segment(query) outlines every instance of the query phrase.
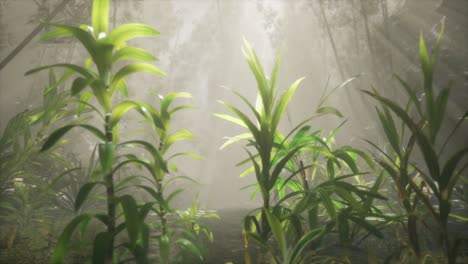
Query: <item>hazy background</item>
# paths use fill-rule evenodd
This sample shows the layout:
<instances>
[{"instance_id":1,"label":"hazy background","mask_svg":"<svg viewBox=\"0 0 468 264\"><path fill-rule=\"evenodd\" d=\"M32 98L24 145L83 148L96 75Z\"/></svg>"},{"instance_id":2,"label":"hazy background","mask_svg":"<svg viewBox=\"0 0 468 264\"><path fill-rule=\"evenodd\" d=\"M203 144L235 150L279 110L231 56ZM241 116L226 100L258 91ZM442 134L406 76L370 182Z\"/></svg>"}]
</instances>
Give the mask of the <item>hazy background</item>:
<instances>
[{"instance_id":1,"label":"hazy background","mask_svg":"<svg viewBox=\"0 0 468 264\"><path fill-rule=\"evenodd\" d=\"M256 83L241 52L244 37L252 44L267 71L271 69L276 54L282 50L283 58L279 74L280 89L285 90L296 78L306 77L294 97L282 126L284 132L312 114L328 79L330 88L351 77L361 73L361 77L334 95L327 103L340 109L348 120L337 136L337 143L368 147L359 139L363 137L378 140L381 132L376 122L372 101L362 95L358 89L368 89L373 85L385 95L396 97L400 95L400 88L390 76L393 71L414 83L419 83L418 38L421 31L432 48L442 22L445 18L446 32L441 51L436 84L442 85L450 79L454 81L454 88L449 106L449 123L453 123L466 109L468 101L468 0L207 0L113 0L111 10L111 26L134 21L149 24L161 32L160 37L135 40L136 45L146 49L160 59L155 64L168 74L166 78L140 74L129 78L129 96L151 103L157 99L149 92L155 90L162 94L172 91L187 91L195 96L188 102L199 107L195 110L183 112L176 119L175 128L187 128L200 138L194 141L181 143L178 148L198 153L205 157L204 161L181 160L181 173L194 177L205 185L199 187L200 198L208 208L252 207L257 205L249 201L250 191L240 191L242 187L254 182L254 177L238 178L243 169L234 165L247 156L239 145L219 150L226 136L233 136L242 131L238 126L212 116L216 112L226 112L216 100L223 100L239 106L243 104L220 85L229 86L255 101ZM75 24L89 24L90 0L0 0L0 129L4 128L7 122L14 114L42 103L42 90L47 83L47 73L24 77L24 72L31 68L55 62L84 63L84 49L76 43L69 41L37 42L36 38L48 29L37 30L37 20L46 19L55 11L56 15L51 21ZM92 145L96 143L92 137L83 133L75 133L66 151L85 161ZM312 122L315 129L331 129L343 120L329 117ZM459 134L457 144L468 144L466 129ZM137 120L130 116L125 120L124 130L133 127ZM14 51L22 41L25 47Z\"/></svg>"}]
</instances>

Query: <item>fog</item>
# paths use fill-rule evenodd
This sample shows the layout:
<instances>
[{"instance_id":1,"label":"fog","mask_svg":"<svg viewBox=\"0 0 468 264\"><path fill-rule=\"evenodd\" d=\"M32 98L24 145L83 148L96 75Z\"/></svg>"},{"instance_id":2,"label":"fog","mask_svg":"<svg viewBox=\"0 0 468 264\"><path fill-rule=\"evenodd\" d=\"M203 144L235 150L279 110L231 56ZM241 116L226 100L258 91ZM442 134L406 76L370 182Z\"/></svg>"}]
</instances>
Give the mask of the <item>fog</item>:
<instances>
[{"instance_id":1,"label":"fog","mask_svg":"<svg viewBox=\"0 0 468 264\"><path fill-rule=\"evenodd\" d=\"M386 96L400 97L403 91L392 77L392 71L406 78L421 82L417 49L419 33L423 33L430 46L434 44L442 22L446 22L446 33L442 45L438 85L452 79L456 90L449 104L449 122L455 123L466 108L468 100L468 67L467 6L465 1L421 0L333 0L322 1L300 0L293 1L277 0L113 0L110 26L130 22L147 23L162 32L159 37L139 39L133 43L158 57L156 65L168 74L165 78L140 73L128 79L129 96L151 103L154 97L149 91L165 94L170 91L187 91L194 97L185 101L198 107L178 114L172 127L190 129L199 139L180 143L176 149L191 151L204 156L204 160L179 159L179 172L192 177L201 182L202 186L192 187L185 195L190 198L197 192L202 203L209 209L257 207L257 201L249 201L250 191L239 189L256 181L254 175L238 178L247 167L236 167L247 155L239 143L220 150L227 137L241 133L242 129L213 115L227 112L218 100L240 105L241 101L222 86L230 87L253 101L256 97L256 83L242 54L243 39L249 41L256 51L267 72L272 68L276 54L282 52L283 58L279 74L279 88L284 91L296 78L305 77L291 103L281 128L284 133L312 114L327 83L331 88L354 76L359 77L338 90L326 103L337 108L345 115L344 119L329 117L315 120L311 124L317 129L332 129L346 119L346 123L337 136L337 144L347 144L368 148L361 138L380 140L382 132L375 114L373 101L363 95L359 90L374 87ZM24 73L31 68L57 62L84 63L83 47L72 41L37 42L36 38L48 29L42 29L7 61L13 51L38 25L37 21L46 18L62 0L0 0L0 58L3 62L0 71L0 130L4 129L9 119L16 113L40 104L42 90L47 83L47 73L24 77ZM89 23L90 1L74 0L58 12L53 21L71 24ZM90 150L96 142L92 136L81 132L68 135L70 142L64 148L66 152L84 162L88 159ZM130 115L125 118L123 128L131 129L139 124L136 116ZM457 137L460 144L468 144L466 133L461 132ZM178 200L183 206L192 198Z\"/></svg>"}]
</instances>

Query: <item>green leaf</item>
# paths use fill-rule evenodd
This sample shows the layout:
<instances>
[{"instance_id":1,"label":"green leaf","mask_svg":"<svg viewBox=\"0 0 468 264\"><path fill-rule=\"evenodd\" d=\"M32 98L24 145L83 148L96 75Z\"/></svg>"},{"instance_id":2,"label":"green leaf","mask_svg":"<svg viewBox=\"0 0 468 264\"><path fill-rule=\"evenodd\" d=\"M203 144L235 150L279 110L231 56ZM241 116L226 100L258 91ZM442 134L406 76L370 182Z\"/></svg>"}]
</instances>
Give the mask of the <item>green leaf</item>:
<instances>
[{"instance_id":1,"label":"green leaf","mask_svg":"<svg viewBox=\"0 0 468 264\"><path fill-rule=\"evenodd\" d=\"M49 95L52 91L56 91L56 88L60 85L72 75L76 72L75 71L70 69L68 69L62 76L58 81L54 81L49 83L49 87L45 90L44 95L45 96ZM51 68L50 71L53 71Z\"/></svg>"},{"instance_id":2,"label":"green leaf","mask_svg":"<svg viewBox=\"0 0 468 264\"><path fill-rule=\"evenodd\" d=\"M44 23L67 31L68 31L70 35L73 35L86 49L94 61L96 61L96 55L97 57L96 48L96 41L94 37L88 32L82 28L65 25L60 24L48 23Z\"/></svg>"},{"instance_id":3,"label":"green leaf","mask_svg":"<svg viewBox=\"0 0 468 264\"><path fill-rule=\"evenodd\" d=\"M105 263L107 259L109 256L111 250L110 248L113 235L107 232L101 232L96 235L96 236L93 243L93 252L92 263L95 264L100 264Z\"/></svg>"},{"instance_id":4,"label":"green leaf","mask_svg":"<svg viewBox=\"0 0 468 264\"><path fill-rule=\"evenodd\" d=\"M119 201L123 209L123 213L125 218L125 225L127 230L131 248L135 248L139 235L142 223L139 218L138 210L136 202L132 196L128 195L125 195L121 197L120 196Z\"/></svg>"},{"instance_id":5,"label":"green leaf","mask_svg":"<svg viewBox=\"0 0 468 264\"><path fill-rule=\"evenodd\" d=\"M139 62L134 62L136 63L131 63L124 66L115 74L113 78L110 86L110 90L113 91L119 83L121 81L129 75L132 74L145 72L159 75L164 76L166 76L166 74L158 68L155 66L147 63Z\"/></svg>"},{"instance_id":6,"label":"green leaf","mask_svg":"<svg viewBox=\"0 0 468 264\"><path fill-rule=\"evenodd\" d=\"M384 130L384 132L390 144L399 157L401 157L400 139L396 129L396 127L391 114L390 113L387 106L386 108L384 105L384 113L383 113L378 109L376 109L380 122Z\"/></svg>"},{"instance_id":7,"label":"green leaf","mask_svg":"<svg viewBox=\"0 0 468 264\"><path fill-rule=\"evenodd\" d=\"M443 197L443 199L449 199L449 195L451 194L452 190L455 185L457 177L455 171L459 162L468 154L468 147L465 148L455 153L446 163L442 171L441 176L439 182L439 187L441 191L447 191L444 193L447 193L447 197ZM462 174L461 171L458 175L460 176Z\"/></svg>"},{"instance_id":8,"label":"green leaf","mask_svg":"<svg viewBox=\"0 0 468 264\"><path fill-rule=\"evenodd\" d=\"M238 109L231 105L223 102L220 102L223 104L240 119L245 126L249 129L256 141L257 142L261 142L260 133L259 129L255 126L253 122L243 113Z\"/></svg>"},{"instance_id":9,"label":"green leaf","mask_svg":"<svg viewBox=\"0 0 468 264\"><path fill-rule=\"evenodd\" d=\"M83 185L79 190L78 194L77 194L74 207L76 212L80 209L82 205L86 200L89 194L96 185L100 183L96 182L91 182Z\"/></svg>"},{"instance_id":10,"label":"green leaf","mask_svg":"<svg viewBox=\"0 0 468 264\"><path fill-rule=\"evenodd\" d=\"M440 174L440 170L437 155L434 150L428 138L422 133L420 128L415 124L404 110L392 101L386 98L367 91L363 91L378 100L381 103L389 107L410 129L412 133L416 138L418 145L422 151L425 162L429 170L431 177L436 180L438 179Z\"/></svg>"},{"instance_id":11,"label":"green leaf","mask_svg":"<svg viewBox=\"0 0 468 264\"><path fill-rule=\"evenodd\" d=\"M267 209L262 209L265 214L267 218L273 234L281 252L283 256L287 256L287 247L286 236L283 228L280 221Z\"/></svg>"},{"instance_id":12,"label":"green leaf","mask_svg":"<svg viewBox=\"0 0 468 264\"><path fill-rule=\"evenodd\" d=\"M105 142L106 138L102 131L101 131L95 127L90 125L80 124L76 125L74 124L72 125L67 125L56 130L49 136L43 145L41 149L41 152L45 151L49 149L55 145L68 131L75 127L80 127L84 128L94 134L94 135Z\"/></svg>"},{"instance_id":13,"label":"green leaf","mask_svg":"<svg viewBox=\"0 0 468 264\"><path fill-rule=\"evenodd\" d=\"M93 2L92 13L92 25L95 37L97 38L101 32L107 34L108 30L109 10L109 0L94 0Z\"/></svg>"},{"instance_id":14,"label":"green leaf","mask_svg":"<svg viewBox=\"0 0 468 264\"><path fill-rule=\"evenodd\" d=\"M142 49L134 47L127 46L120 49L116 52L114 53L113 58L113 63L114 63L121 60L129 60L148 61L156 61L157 59L152 55L148 52Z\"/></svg>"},{"instance_id":15,"label":"green leaf","mask_svg":"<svg viewBox=\"0 0 468 264\"><path fill-rule=\"evenodd\" d=\"M150 111L152 107L144 103L133 100L127 100L120 103L116 106L114 108L112 111L111 116L109 122L111 128L115 126L127 112L134 109L135 110L139 112L143 117L147 117L150 116L154 117Z\"/></svg>"},{"instance_id":16,"label":"green leaf","mask_svg":"<svg viewBox=\"0 0 468 264\"><path fill-rule=\"evenodd\" d=\"M116 183L114 188L115 188L116 192L117 191L124 187L126 183L127 183L133 180L141 178L141 176L137 175L131 175L133 176L128 176Z\"/></svg>"},{"instance_id":17,"label":"green leaf","mask_svg":"<svg viewBox=\"0 0 468 264\"><path fill-rule=\"evenodd\" d=\"M254 51L248 42L244 38L244 43L246 47L250 54L251 55L247 54L244 50L242 50L244 55L251 70L255 77L257 82L257 86L265 114L266 117L270 117L271 113L270 113L273 102L273 90L271 90L266 77L265 76L263 68L258 59Z\"/></svg>"},{"instance_id":18,"label":"green leaf","mask_svg":"<svg viewBox=\"0 0 468 264\"><path fill-rule=\"evenodd\" d=\"M303 146L304 145L301 145L289 151L288 152L278 163L275 167L271 175L271 180L272 180L271 184L274 184L276 180L279 176L281 172L284 168L285 166Z\"/></svg>"},{"instance_id":19,"label":"green leaf","mask_svg":"<svg viewBox=\"0 0 468 264\"><path fill-rule=\"evenodd\" d=\"M468 218L466 217L461 216L461 215L454 214L450 214L448 215L458 220L462 221L466 223L468 223Z\"/></svg>"},{"instance_id":20,"label":"green leaf","mask_svg":"<svg viewBox=\"0 0 468 264\"><path fill-rule=\"evenodd\" d=\"M83 112L85 108L86 104L87 105L89 104L87 103L94 95L89 91L85 91L80 95L80 99L78 99L84 103L78 103L77 110L77 115L80 116ZM102 117L102 114L101 115Z\"/></svg>"},{"instance_id":21,"label":"green leaf","mask_svg":"<svg viewBox=\"0 0 468 264\"><path fill-rule=\"evenodd\" d=\"M65 37L74 36L66 29L62 28L59 28L52 30L42 35L39 39L40 41L44 41L57 38L60 37Z\"/></svg>"},{"instance_id":22,"label":"green leaf","mask_svg":"<svg viewBox=\"0 0 468 264\"><path fill-rule=\"evenodd\" d=\"M28 71L25 74L26 76L32 74L46 69L50 69L56 67L62 67L67 68L76 72L80 74L87 79L90 79L94 77L93 73L90 71L82 67L72 64L62 63L58 63L60 64L55 64L44 66L38 67Z\"/></svg>"},{"instance_id":23,"label":"green leaf","mask_svg":"<svg viewBox=\"0 0 468 264\"><path fill-rule=\"evenodd\" d=\"M160 236L159 241L159 246L162 263L169 263L170 249L170 239L168 235L164 234Z\"/></svg>"},{"instance_id":24,"label":"green leaf","mask_svg":"<svg viewBox=\"0 0 468 264\"><path fill-rule=\"evenodd\" d=\"M291 99L297 88L300 83L304 78L300 78L294 82L280 98L276 103L274 107L272 119L271 123L271 127L272 131L275 131Z\"/></svg>"},{"instance_id":25,"label":"green leaf","mask_svg":"<svg viewBox=\"0 0 468 264\"><path fill-rule=\"evenodd\" d=\"M164 172L168 172L167 165L162 156L160 152L155 146L148 142L141 140L130 140L132 141L127 141L120 144L120 146L127 147L133 146L135 145L143 147L144 149L150 153L157 167L162 169Z\"/></svg>"},{"instance_id":26,"label":"green leaf","mask_svg":"<svg viewBox=\"0 0 468 264\"><path fill-rule=\"evenodd\" d=\"M271 89L273 89L274 90L276 85L277 75L279 68L281 60L282 55L280 54L278 54L276 59L275 64L273 68L270 77L271 75L271 80L270 85Z\"/></svg>"},{"instance_id":27,"label":"green leaf","mask_svg":"<svg viewBox=\"0 0 468 264\"><path fill-rule=\"evenodd\" d=\"M167 189L166 188L169 184L171 182L175 180L184 180L188 181L197 185L200 185L200 183L192 178L187 176L174 176L176 177L172 177L165 182L163 186L163 189Z\"/></svg>"},{"instance_id":28,"label":"green leaf","mask_svg":"<svg viewBox=\"0 0 468 264\"><path fill-rule=\"evenodd\" d=\"M177 153L169 157L167 160L169 160L176 157L180 156L184 156L199 160L203 160L205 159L201 156L197 154L189 152L179 152L181 153Z\"/></svg>"},{"instance_id":29,"label":"green leaf","mask_svg":"<svg viewBox=\"0 0 468 264\"><path fill-rule=\"evenodd\" d=\"M71 91L71 95L74 96L78 94L89 85L92 80L89 80L81 77L77 77L73 82L72 84Z\"/></svg>"},{"instance_id":30,"label":"green leaf","mask_svg":"<svg viewBox=\"0 0 468 264\"><path fill-rule=\"evenodd\" d=\"M422 65L423 72L426 80L432 83L432 64L429 58L427 50L424 39L422 34L421 32L419 39L419 49L420 57ZM432 98L429 99L432 100Z\"/></svg>"},{"instance_id":31,"label":"green leaf","mask_svg":"<svg viewBox=\"0 0 468 264\"><path fill-rule=\"evenodd\" d=\"M352 215L348 217L354 222L368 231L368 232L377 237L383 239L384 237L383 235L378 228L367 221L361 218Z\"/></svg>"},{"instance_id":32,"label":"green leaf","mask_svg":"<svg viewBox=\"0 0 468 264\"><path fill-rule=\"evenodd\" d=\"M163 146L164 151L163 152L168 149L171 145L179 141L184 140L191 139L195 139L196 137L189 131L185 129L181 129L179 130L178 130L169 136L165 142L164 147Z\"/></svg>"},{"instance_id":33,"label":"green leaf","mask_svg":"<svg viewBox=\"0 0 468 264\"><path fill-rule=\"evenodd\" d=\"M196 257L202 261L203 261L203 255L195 244L189 240L183 238L176 240L176 243L181 245Z\"/></svg>"},{"instance_id":34,"label":"green leaf","mask_svg":"<svg viewBox=\"0 0 468 264\"><path fill-rule=\"evenodd\" d=\"M163 198L160 193L156 192L156 190L150 187L142 185L137 186L140 188L141 188L150 194L158 203L162 208L168 212L170 212L172 211L167 202Z\"/></svg>"},{"instance_id":35,"label":"green leaf","mask_svg":"<svg viewBox=\"0 0 468 264\"><path fill-rule=\"evenodd\" d=\"M122 82L121 80L117 86L117 89L123 96L127 98L128 96L128 89L126 83L125 79L124 81L123 79Z\"/></svg>"},{"instance_id":36,"label":"green leaf","mask_svg":"<svg viewBox=\"0 0 468 264\"><path fill-rule=\"evenodd\" d=\"M323 236L324 232L325 231L321 228L317 228L310 231L305 234L295 245L288 263L297 263L294 261L298 260L299 257L304 249L311 243L319 239Z\"/></svg>"},{"instance_id":37,"label":"green leaf","mask_svg":"<svg viewBox=\"0 0 468 264\"><path fill-rule=\"evenodd\" d=\"M98 148L99 153L99 157L102 170L104 174L104 175L108 175L112 170L113 164L114 164L115 154L116 145L111 143L107 143L103 144L99 144L99 150Z\"/></svg>"},{"instance_id":38,"label":"green leaf","mask_svg":"<svg viewBox=\"0 0 468 264\"><path fill-rule=\"evenodd\" d=\"M242 134L241 134L231 138L227 138L229 139L219 148L220 150L236 142L244 139L248 139L252 138L252 134L250 133L244 133Z\"/></svg>"},{"instance_id":39,"label":"green leaf","mask_svg":"<svg viewBox=\"0 0 468 264\"><path fill-rule=\"evenodd\" d=\"M67 252L70 242L71 237L75 229L82 221L86 221L89 218L91 218L91 215L85 214L84 214L76 216L73 220L70 221L58 239L54 252L51 259L51 263L54 264L59 264L63 263L65 255Z\"/></svg>"},{"instance_id":40,"label":"green leaf","mask_svg":"<svg viewBox=\"0 0 468 264\"><path fill-rule=\"evenodd\" d=\"M192 98L192 96L190 93L184 92L172 92L168 94L161 99L161 112L168 112L169 108L170 105L175 98Z\"/></svg>"},{"instance_id":41,"label":"green leaf","mask_svg":"<svg viewBox=\"0 0 468 264\"><path fill-rule=\"evenodd\" d=\"M98 70L100 77L100 79L103 83L106 88L109 87L111 78L112 55L114 49L114 45L107 40L109 39L103 39L97 41L95 49L96 51L96 56L94 57L94 61Z\"/></svg>"},{"instance_id":42,"label":"green leaf","mask_svg":"<svg viewBox=\"0 0 468 264\"><path fill-rule=\"evenodd\" d=\"M230 115L217 113L214 113L213 115L220 118L231 122L241 126L247 128L246 124L243 123L241 119L234 117ZM251 135L250 132L249 135Z\"/></svg>"},{"instance_id":43,"label":"green leaf","mask_svg":"<svg viewBox=\"0 0 468 264\"><path fill-rule=\"evenodd\" d=\"M419 101L414 90L410 87L410 85L397 75L396 74L394 75L400 83L404 88L408 95L409 95L411 102L415 104L417 110L421 117L423 116L423 114L420 102Z\"/></svg>"},{"instance_id":44,"label":"green leaf","mask_svg":"<svg viewBox=\"0 0 468 264\"><path fill-rule=\"evenodd\" d=\"M343 160L352 171L354 173L358 173L359 171L359 170L355 161L347 152L343 151L337 151L334 153L337 158Z\"/></svg>"},{"instance_id":45,"label":"green leaf","mask_svg":"<svg viewBox=\"0 0 468 264\"><path fill-rule=\"evenodd\" d=\"M451 82L450 82L447 87L442 89L442 90L437 97L434 105L437 109L434 112L434 122L432 125L432 137L431 139L433 143L437 134L441 127L444 117L446 110L448 99L450 92Z\"/></svg>"},{"instance_id":46,"label":"green leaf","mask_svg":"<svg viewBox=\"0 0 468 264\"><path fill-rule=\"evenodd\" d=\"M117 47L122 44L127 40L139 37L144 37L155 36L160 35L158 31L149 26L144 24L131 23L129 24L125 24L118 27L112 31L109 35L109 37L113 43L115 43Z\"/></svg>"},{"instance_id":47,"label":"green leaf","mask_svg":"<svg viewBox=\"0 0 468 264\"><path fill-rule=\"evenodd\" d=\"M341 118L343 117L342 113L340 111L333 107L321 107L315 111L318 113L323 114L332 114L337 116Z\"/></svg>"},{"instance_id":48,"label":"green leaf","mask_svg":"<svg viewBox=\"0 0 468 264\"><path fill-rule=\"evenodd\" d=\"M180 188L178 189L177 189L168 195L166 201L168 205L171 201L173 199L179 194L185 190L184 188Z\"/></svg>"},{"instance_id":49,"label":"green leaf","mask_svg":"<svg viewBox=\"0 0 468 264\"><path fill-rule=\"evenodd\" d=\"M230 88L226 87L224 88L226 88L233 93L239 97L243 101L244 101L254 114L258 122L261 123L262 119L260 114L255 107L251 104L247 98L236 91Z\"/></svg>"}]
</instances>

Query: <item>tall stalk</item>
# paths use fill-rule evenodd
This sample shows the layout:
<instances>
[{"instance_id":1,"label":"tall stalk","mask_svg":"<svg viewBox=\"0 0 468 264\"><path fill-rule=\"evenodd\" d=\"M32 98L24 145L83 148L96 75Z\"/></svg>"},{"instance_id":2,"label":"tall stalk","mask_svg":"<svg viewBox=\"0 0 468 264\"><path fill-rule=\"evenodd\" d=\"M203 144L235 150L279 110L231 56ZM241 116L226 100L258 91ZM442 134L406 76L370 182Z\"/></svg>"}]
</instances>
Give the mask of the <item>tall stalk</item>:
<instances>
[{"instance_id":1,"label":"tall stalk","mask_svg":"<svg viewBox=\"0 0 468 264\"><path fill-rule=\"evenodd\" d=\"M77 212L93 190L101 186L105 187L107 214L79 214L67 225L59 239L51 263L62 263L65 255L69 247L71 236L77 226L86 227L88 222L94 218L105 224L106 230L96 234L93 244L93 263L103 263L112 264L115 260L115 238L122 230L127 230L129 243L124 244L125 249L132 253L138 263L146 263L149 237L149 226L143 222L148 212L146 207L139 206L132 195L115 193L130 179L124 179L118 183L119 189L115 189L117 185L114 178L114 173L126 164L144 162L130 157L126 159L116 156L116 151L121 147L118 143L119 125L123 116L130 110L134 110L138 112L145 118L153 122L157 115L150 106L142 102L128 99L123 101L115 100L118 93L127 96L127 86L125 80L128 75L140 72L145 72L160 75L165 75L160 69L146 62L156 60L153 56L144 50L126 45L126 41L138 37L154 36L160 34L155 29L143 24L128 24L120 26L109 32L108 28L109 20L110 0L94 0L93 5L91 26L82 26L78 27L48 23L57 29L43 35L40 40L46 40L59 37L74 37L84 46L90 57L84 67L74 64L62 63L44 66L29 71L25 74L31 74L46 69L57 67L66 68L65 78L78 74L71 86L71 95L79 98L68 98L63 102L77 105L77 113L81 114L84 108L88 109L87 113L103 118L103 130L89 124L77 122L73 122L54 131L48 138L42 147L42 151L46 151L55 145L67 132L76 127L83 128L95 135L100 142L98 146L101 168L100 173L102 177L86 183L80 188L75 201L75 211ZM125 64L118 71L113 71L113 65L123 60L140 61ZM117 223L117 204L122 209L123 223ZM90 98L96 98L97 105L89 104Z\"/></svg>"},{"instance_id":2,"label":"tall stalk","mask_svg":"<svg viewBox=\"0 0 468 264\"><path fill-rule=\"evenodd\" d=\"M105 177L106 186L107 218L108 216L107 230L109 234L114 234L115 232L116 213L115 212L115 195L113 174L111 170ZM113 140L113 134L110 122L111 113L107 113L105 116L105 134L106 138L105 145L112 144ZM106 258L106 264L113 264L114 246L114 236L111 236L108 242L108 246L107 247L109 251Z\"/></svg>"}]
</instances>

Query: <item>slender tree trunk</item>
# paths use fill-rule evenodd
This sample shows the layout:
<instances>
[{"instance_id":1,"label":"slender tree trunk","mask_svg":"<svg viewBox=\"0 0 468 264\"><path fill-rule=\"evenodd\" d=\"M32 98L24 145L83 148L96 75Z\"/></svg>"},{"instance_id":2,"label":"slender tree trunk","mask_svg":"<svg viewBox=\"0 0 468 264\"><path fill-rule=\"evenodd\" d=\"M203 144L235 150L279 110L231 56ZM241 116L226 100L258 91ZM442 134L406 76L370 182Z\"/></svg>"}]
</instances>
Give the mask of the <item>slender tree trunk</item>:
<instances>
[{"instance_id":1,"label":"slender tree trunk","mask_svg":"<svg viewBox=\"0 0 468 264\"><path fill-rule=\"evenodd\" d=\"M344 82L345 74L344 76L344 71L339 59L335 42L331 32L327 17L325 11L323 7L323 0L320 0L319 3L322 17L323 17L326 27L326 29L332 48L337 65L340 75L341 78Z\"/></svg>"},{"instance_id":2,"label":"slender tree trunk","mask_svg":"<svg viewBox=\"0 0 468 264\"><path fill-rule=\"evenodd\" d=\"M387 43L391 43L391 39L389 27L388 16L388 7L387 0L381 0L381 6L384 23L384 27L385 35ZM387 49L387 53L388 61L390 64L390 68L393 73L393 63L392 52L391 48L389 49Z\"/></svg>"},{"instance_id":3,"label":"slender tree trunk","mask_svg":"<svg viewBox=\"0 0 468 264\"><path fill-rule=\"evenodd\" d=\"M0 71L28 44L45 26L46 25L41 23L14 49L7 57L0 62ZM47 21L49 21L53 19L58 13L64 9L69 2L74 1L72 0L63 0L50 14L47 19Z\"/></svg>"},{"instance_id":4,"label":"slender tree trunk","mask_svg":"<svg viewBox=\"0 0 468 264\"><path fill-rule=\"evenodd\" d=\"M354 0L351 0L352 11L353 17L352 15L353 27L353 32L355 45L357 57L358 58L357 62L358 68L358 72L361 72L362 68L361 62L361 58L360 54L361 52L359 42L357 25L356 12L357 8L356 8Z\"/></svg>"},{"instance_id":5,"label":"slender tree trunk","mask_svg":"<svg viewBox=\"0 0 468 264\"><path fill-rule=\"evenodd\" d=\"M376 65L375 60L375 51L372 42L371 35L368 22L368 17L363 3L362 0L359 0L360 4L361 13L363 17L364 21L365 29L367 40L369 50L370 54L370 57L372 68L371 72L374 74L375 78L378 78Z\"/></svg>"}]
</instances>

